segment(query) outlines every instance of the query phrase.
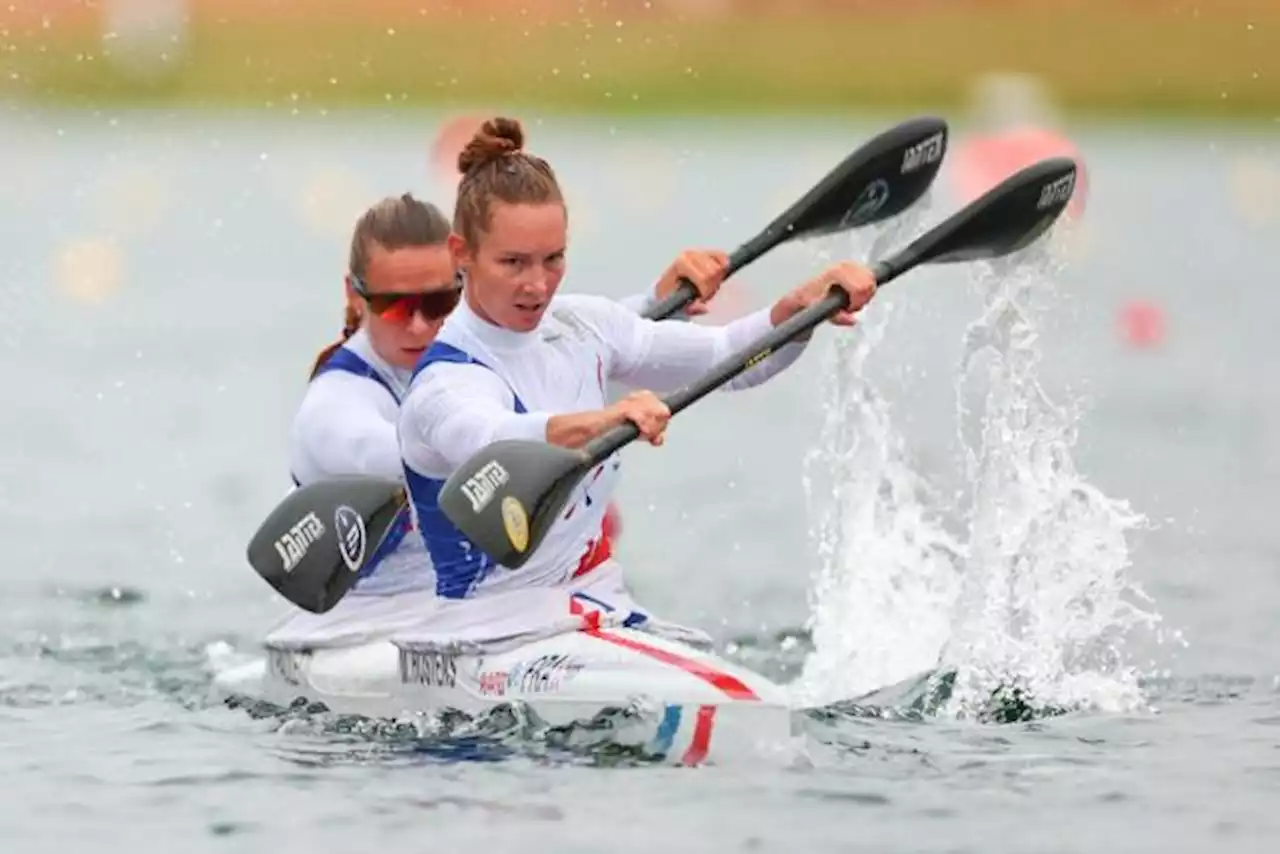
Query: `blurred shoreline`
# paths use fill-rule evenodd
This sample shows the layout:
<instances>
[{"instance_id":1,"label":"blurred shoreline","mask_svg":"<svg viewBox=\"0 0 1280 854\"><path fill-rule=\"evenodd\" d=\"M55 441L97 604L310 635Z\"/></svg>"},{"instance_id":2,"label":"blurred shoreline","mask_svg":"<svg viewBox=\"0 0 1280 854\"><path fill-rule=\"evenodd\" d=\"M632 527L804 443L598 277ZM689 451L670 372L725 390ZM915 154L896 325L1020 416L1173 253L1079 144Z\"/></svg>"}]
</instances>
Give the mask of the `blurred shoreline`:
<instances>
[{"instance_id":1,"label":"blurred shoreline","mask_svg":"<svg viewBox=\"0 0 1280 854\"><path fill-rule=\"evenodd\" d=\"M987 74L1027 74L1043 82L1066 116L1098 119L1146 117L1280 120L1280 2L1245 0L1200 4L1138 0L891 2L887 0L682 0L619 3L488 0L449 3L390 0L30 0L0 10L0 97L12 102L66 106L147 105L317 110L368 105L452 110L482 108L592 113L681 114L826 113L955 108L967 101L973 81Z\"/></svg>"}]
</instances>

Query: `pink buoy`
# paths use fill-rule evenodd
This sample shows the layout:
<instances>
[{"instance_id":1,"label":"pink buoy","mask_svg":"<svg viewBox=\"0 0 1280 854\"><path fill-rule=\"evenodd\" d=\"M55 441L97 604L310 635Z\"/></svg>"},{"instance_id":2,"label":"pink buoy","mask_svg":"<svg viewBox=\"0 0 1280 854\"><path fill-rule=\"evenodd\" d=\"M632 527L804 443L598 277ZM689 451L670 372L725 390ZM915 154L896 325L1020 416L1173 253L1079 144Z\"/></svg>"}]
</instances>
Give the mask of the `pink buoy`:
<instances>
[{"instance_id":1,"label":"pink buoy","mask_svg":"<svg viewBox=\"0 0 1280 854\"><path fill-rule=\"evenodd\" d=\"M458 156L482 125L486 118L474 115L461 115L450 118L441 125L432 142L429 155L430 167L438 181L455 187L461 176L457 168Z\"/></svg>"},{"instance_id":2,"label":"pink buoy","mask_svg":"<svg viewBox=\"0 0 1280 854\"><path fill-rule=\"evenodd\" d=\"M1050 130L1028 125L1024 125L993 133L976 135L959 143L953 156L956 167L953 173L956 188L963 204L971 201L1017 171L1043 159L1060 156L1070 157L1076 161L1078 169L1077 185L1067 211L1068 216L1078 219L1084 212L1087 189L1085 165L1076 146L1065 137Z\"/></svg>"},{"instance_id":3,"label":"pink buoy","mask_svg":"<svg viewBox=\"0 0 1280 854\"><path fill-rule=\"evenodd\" d=\"M1134 348L1151 348L1163 342L1166 330L1164 312L1156 303L1146 300L1136 299L1128 302L1121 307L1118 318L1120 333L1125 343Z\"/></svg>"}]
</instances>

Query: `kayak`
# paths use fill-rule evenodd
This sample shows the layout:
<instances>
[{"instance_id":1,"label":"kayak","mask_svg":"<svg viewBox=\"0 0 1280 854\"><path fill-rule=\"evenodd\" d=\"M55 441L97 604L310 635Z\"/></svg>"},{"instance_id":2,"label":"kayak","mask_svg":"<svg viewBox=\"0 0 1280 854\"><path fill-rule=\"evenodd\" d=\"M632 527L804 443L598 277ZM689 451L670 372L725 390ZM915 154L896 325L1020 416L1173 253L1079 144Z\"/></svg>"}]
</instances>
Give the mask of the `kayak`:
<instances>
[{"instance_id":1,"label":"kayak","mask_svg":"<svg viewBox=\"0 0 1280 854\"><path fill-rule=\"evenodd\" d=\"M299 650L268 647L264 657L222 671L215 678L215 690L222 698L247 697L286 707L303 698L336 713L397 720L448 709L474 714L517 701L552 728L590 722L603 713L626 711L626 725L611 737L646 757L686 766L772 752L793 736L793 718L786 689L762 676L704 649L634 629L621 627L564 632L491 653L459 654L384 640L346 647Z\"/></svg>"}]
</instances>

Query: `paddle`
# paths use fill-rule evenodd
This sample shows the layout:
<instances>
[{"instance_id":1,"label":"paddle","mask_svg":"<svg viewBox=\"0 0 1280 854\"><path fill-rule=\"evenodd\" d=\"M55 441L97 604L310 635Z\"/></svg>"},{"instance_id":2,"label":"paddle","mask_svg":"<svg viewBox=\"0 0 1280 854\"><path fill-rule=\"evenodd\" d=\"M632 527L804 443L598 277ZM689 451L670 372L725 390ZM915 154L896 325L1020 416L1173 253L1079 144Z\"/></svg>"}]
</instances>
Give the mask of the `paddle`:
<instances>
[{"instance_id":1,"label":"paddle","mask_svg":"<svg viewBox=\"0 0 1280 854\"><path fill-rule=\"evenodd\" d=\"M292 491L265 519L247 546L249 564L278 592L295 605L314 613L322 613L333 607L356 581L360 570L382 542L406 503L403 483L355 474L318 481Z\"/></svg>"},{"instance_id":2,"label":"paddle","mask_svg":"<svg viewBox=\"0 0 1280 854\"><path fill-rule=\"evenodd\" d=\"M941 119L922 116L902 123L876 136L849 155L797 201L729 256L726 278L783 243L827 235L880 222L905 211L928 190L942 165L948 142L948 125ZM691 281L682 278L677 289L644 312L645 318L663 320L684 309L699 296Z\"/></svg>"},{"instance_id":3,"label":"paddle","mask_svg":"<svg viewBox=\"0 0 1280 854\"><path fill-rule=\"evenodd\" d=\"M588 471L640 435L634 424L628 423L609 431L576 450L536 441L508 440L495 442L473 455L445 482L437 498L442 511L474 545L505 567L519 568L537 548L580 480ZM879 287L921 264L959 262L1003 256L1031 244L1056 221L1074 192L1076 165L1068 158L1056 158L1025 168L873 268ZM847 293L834 286L830 295L788 319L747 348L723 361L699 380L663 399L674 415L848 306Z\"/></svg>"}]
</instances>

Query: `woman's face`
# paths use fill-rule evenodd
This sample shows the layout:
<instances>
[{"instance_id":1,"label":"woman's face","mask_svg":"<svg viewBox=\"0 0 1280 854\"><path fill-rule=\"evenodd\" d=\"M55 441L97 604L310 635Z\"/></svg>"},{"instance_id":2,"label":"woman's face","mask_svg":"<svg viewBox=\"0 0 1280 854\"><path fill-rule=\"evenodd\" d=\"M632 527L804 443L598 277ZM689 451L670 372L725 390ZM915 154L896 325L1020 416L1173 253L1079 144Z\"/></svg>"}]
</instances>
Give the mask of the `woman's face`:
<instances>
[{"instance_id":1,"label":"woman's face","mask_svg":"<svg viewBox=\"0 0 1280 854\"><path fill-rule=\"evenodd\" d=\"M350 303L360 315L375 352L388 363L398 368L412 369L421 355L431 344L444 320L456 305L460 297L449 248L442 244L406 247L389 250L375 243L371 246L364 276L347 276L347 295Z\"/></svg>"},{"instance_id":2,"label":"woman's face","mask_svg":"<svg viewBox=\"0 0 1280 854\"><path fill-rule=\"evenodd\" d=\"M556 203L516 204L495 203L491 209L489 226L475 245L469 245L459 234L450 235L449 244L456 263L467 275L466 297L472 309L490 323L513 331L528 332L537 328L564 275L567 240L567 218L564 204Z\"/></svg>"}]
</instances>

